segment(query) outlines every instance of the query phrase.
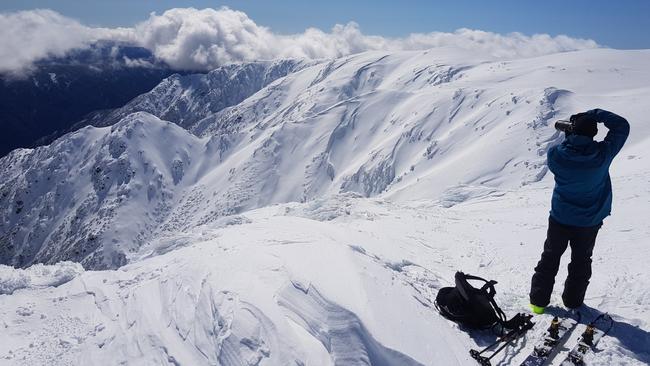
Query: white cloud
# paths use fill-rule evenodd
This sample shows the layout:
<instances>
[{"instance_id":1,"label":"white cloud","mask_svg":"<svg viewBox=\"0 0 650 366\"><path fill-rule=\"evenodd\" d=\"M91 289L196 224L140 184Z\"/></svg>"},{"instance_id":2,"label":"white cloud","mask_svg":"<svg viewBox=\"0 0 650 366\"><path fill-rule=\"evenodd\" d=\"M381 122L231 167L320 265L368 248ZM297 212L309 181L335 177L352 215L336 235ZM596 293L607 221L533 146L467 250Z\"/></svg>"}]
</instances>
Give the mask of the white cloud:
<instances>
[{"instance_id":1,"label":"white cloud","mask_svg":"<svg viewBox=\"0 0 650 366\"><path fill-rule=\"evenodd\" d=\"M3 35L0 39L0 71L12 71L29 67L34 60L50 55L61 55L66 51L72 48L81 46L88 41L88 29L79 23L50 10L34 10L5 14L0 14L0 29L3 29Z\"/></svg>"},{"instance_id":2,"label":"white cloud","mask_svg":"<svg viewBox=\"0 0 650 366\"><path fill-rule=\"evenodd\" d=\"M224 8L219 10L209 9L178 8L166 11L161 15L152 14L149 19L137 25L134 29L134 38L141 45L153 51L155 55L175 67L191 69L208 69L224 64L233 62L275 58L279 55L276 38L269 30L254 23L245 13Z\"/></svg>"},{"instance_id":3,"label":"white cloud","mask_svg":"<svg viewBox=\"0 0 650 366\"><path fill-rule=\"evenodd\" d=\"M51 55L61 55L73 48L82 47L95 40L106 39L130 42L148 48L160 59L177 68L197 70L208 70L227 63L288 57L331 58L371 50L414 50L445 46L452 46L483 51L499 57L512 58L534 56L558 52L599 47L595 41L561 36L552 37L545 34L529 36L518 33L504 35L477 30L460 29L452 33L436 32L421 34L412 34L403 38L389 38L363 34L356 23L335 26L329 33L312 27L299 34L287 35L274 34L269 28L258 25L244 13L227 8L213 9L175 8L158 15L153 12L148 19L131 28L92 28L50 10L37 10L0 14L0 27L10 37L3 37L0 41L0 72L23 70L29 67L35 60Z\"/></svg>"},{"instance_id":4,"label":"white cloud","mask_svg":"<svg viewBox=\"0 0 650 366\"><path fill-rule=\"evenodd\" d=\"M572 38L564 35L553 37L547 34L539 34L528 36L516 32L505 35L477 30L463 28L451 33L435 32L424 34L413 34L403 39L393 40L395 48L410 49L423 49L444 46L454 46L467 49L481 50L495 56L508 58L531 57L554 53L600 47L594 40Z\"/></svg>"},{"instance_id":5,"label":"white cloud","mask_svg":"<svg viewBox=\"0 0 650 366\"><path fill-rule=\"evenodd\" d=\"M0 39L0 72L13 72L18 73L30 69L34 61L49 56L62 56L71 49L85 46L98 39L113 39L126 38L132 32L126 29L91 28L51 10L37 9L38 10L23 11L11 13L0 13L0 25L3 35Z\"/></svg>"}]
</instances>

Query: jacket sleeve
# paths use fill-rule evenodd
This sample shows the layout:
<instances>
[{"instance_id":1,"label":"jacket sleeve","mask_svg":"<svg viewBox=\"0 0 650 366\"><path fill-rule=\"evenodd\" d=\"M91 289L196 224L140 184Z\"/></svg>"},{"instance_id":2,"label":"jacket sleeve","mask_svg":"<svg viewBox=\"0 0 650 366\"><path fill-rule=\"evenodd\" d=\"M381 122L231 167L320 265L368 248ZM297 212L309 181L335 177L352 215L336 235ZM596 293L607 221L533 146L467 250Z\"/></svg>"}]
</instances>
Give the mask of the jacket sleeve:
<instances>
[{"instance_id":1,"label":"jacket sleeve","mask_svg":"<svg viewBox=\"0 0 650 366\"><path fill-rule=\"evenodd\" d=\"M603 122L604 124L609 130L603 141L606 147L608 154L610 160L614 158L620 151L625 143L630 131L630 127L628 121L624 118L618 115L608 111L600 109L594 109L586 112L593 115L598 122Z\"/></svg>"},{"instance_id":2,"label":"jacket sleeve","mask_svg":"<svg viewBox=\"0 0 650 366\"><path fill-rule=\"evenodd\" d=\"M555 168L556 164L554 158L555 153L555 149L557 149L557 145L550 148L547 153L547 165L549 170L554 174L556 174Z\"/></svg>"}]
</instances>

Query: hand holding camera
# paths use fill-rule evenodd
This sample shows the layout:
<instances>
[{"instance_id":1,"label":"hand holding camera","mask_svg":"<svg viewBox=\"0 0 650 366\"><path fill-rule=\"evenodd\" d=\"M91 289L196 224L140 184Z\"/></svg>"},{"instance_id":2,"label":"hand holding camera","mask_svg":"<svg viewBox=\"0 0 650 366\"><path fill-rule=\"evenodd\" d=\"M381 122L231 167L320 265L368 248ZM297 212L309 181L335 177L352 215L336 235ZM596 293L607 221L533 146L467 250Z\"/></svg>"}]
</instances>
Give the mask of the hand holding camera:
<instances>
[{"instance_id":1,"label":"hand holding camera","mask_svg":"<svg viewBox=\"0 0 650 366\"><path fill-rule=\"evenodd\" d=\"M582 112L571 116L569 120L558 120L555 124L555 128L559 131L564 132L568 135L574 134L581 135L593 138L598 133L597 124L597 120L590 113Z\"/></svg>"}]
</instances>

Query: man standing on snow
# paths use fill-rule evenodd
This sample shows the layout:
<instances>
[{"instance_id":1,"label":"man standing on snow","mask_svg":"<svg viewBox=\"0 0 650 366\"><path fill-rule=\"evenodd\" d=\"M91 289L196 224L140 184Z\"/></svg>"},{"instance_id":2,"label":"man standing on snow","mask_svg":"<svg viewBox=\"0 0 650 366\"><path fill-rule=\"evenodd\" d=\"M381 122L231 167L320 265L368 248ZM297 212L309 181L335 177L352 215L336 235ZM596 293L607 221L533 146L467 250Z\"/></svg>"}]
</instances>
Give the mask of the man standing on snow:
<instances>
[{"instance_id":1,"label":"man standing on snow","mask_svg":"<svg viewBox=\"0 0 650 366\"><path fill-rule=\"evenodd\" d=\"M530 291L530 301L533 312L541 314L549 303L560 261L560 259L569 244L571 248L571 258L562 296L565 307L572 309L582 305L591 274L591 258L597 234L602 224L602 220L611 213L612 193L609 167L613 159L622 148L629 134L629 124L625 119L613 113L599 109L589 111L570 116L571 127L566 131L566 140L548 151L547 160L548 167L555 177L555 187L553 193L547 236L541 258L535 268ZM592 140L597 133L597 122L602 122L610 130L602 142Z\"/></svg>"}]
</instances>

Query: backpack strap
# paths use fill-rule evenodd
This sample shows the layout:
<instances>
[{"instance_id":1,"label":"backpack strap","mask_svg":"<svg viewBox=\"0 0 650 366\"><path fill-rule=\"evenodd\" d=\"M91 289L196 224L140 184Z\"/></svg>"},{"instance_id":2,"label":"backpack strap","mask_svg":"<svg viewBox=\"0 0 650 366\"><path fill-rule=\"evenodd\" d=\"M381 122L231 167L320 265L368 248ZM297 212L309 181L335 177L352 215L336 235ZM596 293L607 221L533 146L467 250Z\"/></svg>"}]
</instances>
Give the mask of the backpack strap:
<instances>
[{"instance_id":1,"label":"backpack strap","mask_svg":"<svg viewBox=\"0 0 650 366\"><path fill-rule=\"evenodd\" d=\"M507 322L507 318L505 314L502 309L498 306L493 296L491 296L489 301L492 306L493 307L498 318L498 323L499 323L503 326L505 326ZM492 289L494 289L493 286Z\"/></svg>"},{"instance_id":2,"label":"backpack strap","mask_svg":"<svg viewBox=\"0 0 650 366\"><path fill-rule=\"evenodd\" d=\"M500 326L501 332L502 334L504 329L516 329L522 326L523 322L521 315L517 315L509 320L504 312L498 305L495 300L496 291L495 287L497 281L484 279L484 278L468 274L458 271L455 276L456 282L456 288L461 296L468 301L470 297L468 291L473 288L476 291L482 292L485 295L497 318L496 322L492 326L493 331L496 326ZM442 314L447 313L449 319L453 319L456 321L461 320L457 317L455 317L442 307L438 307L436 302L436 307ZM481 288L474 288L467 280L473 280L485 282Z\"/></svg>"},{"instance_id":3,"label":"backpack strap","mask_svg":"<svg viewBox=\"0 0 650 366\"><path fill-rule=\"evenodd\" d=\"M462 272L458 272L467 280L476 280L486 282L480 289L480 291L484 291L488 296L489 301L495 312L498 318L498 323L504 327L508 323L506 315L498 305L494 299L496 292L495 285L499 282L492 280L487 280L483 278L477 276L466 274Z\"/></svg>"},{"instance_id":4,"label":"backpack strap","mask_svg":"<svg viewBox=\"0 0 650 366\"><path fill-rule=\"evenodd\" d=\"M485 291L489 296L491 299L495 296L496 292L494 285L495 285L499 282L492 280L487 280L483 278L477 276L466 274L462 272L460 272L464 277L467 280L476 280L485 282L485 283L480 289L481 291Z\"/></svg>"},{"instance_id":5,"label":"backpack strap","mask_svg":"<svg viewBox=\"0 0 650 366\"><path fill-rule=\"evenodd\" d=\"M498 283L497 281L491 280L487 280L481 277L476 276L468 274L466 274L462 272L459 272L468 280L477 280L482 281L486 283L483 287L484 288L488 286L492 286Z\"/></svg>"}]
</instances>

